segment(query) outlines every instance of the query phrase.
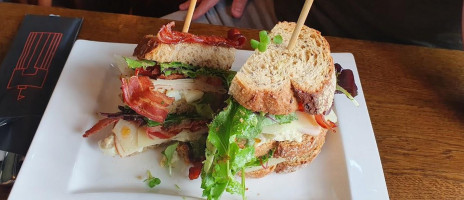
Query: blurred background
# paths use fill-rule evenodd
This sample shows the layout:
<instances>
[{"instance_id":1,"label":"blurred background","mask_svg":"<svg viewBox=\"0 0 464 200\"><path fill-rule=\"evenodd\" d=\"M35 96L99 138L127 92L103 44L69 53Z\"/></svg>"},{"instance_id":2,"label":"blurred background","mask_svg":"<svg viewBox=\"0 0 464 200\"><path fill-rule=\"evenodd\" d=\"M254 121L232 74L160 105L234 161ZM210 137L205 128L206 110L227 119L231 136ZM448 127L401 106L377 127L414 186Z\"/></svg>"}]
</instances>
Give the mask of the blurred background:
<instances>
[{"instance_id":1,"label":"blurred background","mask_svg":"<svg viewBox=\"0 0 464 200\"><path fill-rule=\"evenodd\" d=\"M320 31L322 35L385 42L440 48L463 50L463 0L390 0L386 1L376 0L315 0L305 24ZM247 28L270 30L279 21L296 21L305 0L198 0L196 12L201 9L201 15L194 16L194 23L202 23ZM186 12L180 11L179 6L188 0L0 0L0 1L47 6L126 14L163 18L174 20L183 20ZM233 16L234 4L238 2L244 6L240 10L240 16ZM200 6L208 4L211 6Z\"/></svg>"},{"instance_id":2,"label":"blurred background","mask_svg":"<svg viewBox=\"0 0 464 200\"><path fill-rule=\"evenodd\" d=\"M63 7L68 8L88 10L106 12L126 14L131 14L143 16L157 17L161 17L165 15L179 10L179 5L185 1L183 0L3 0L4 2L8 2L29 4L45 6Z\"/></svg>"}]
</instances>

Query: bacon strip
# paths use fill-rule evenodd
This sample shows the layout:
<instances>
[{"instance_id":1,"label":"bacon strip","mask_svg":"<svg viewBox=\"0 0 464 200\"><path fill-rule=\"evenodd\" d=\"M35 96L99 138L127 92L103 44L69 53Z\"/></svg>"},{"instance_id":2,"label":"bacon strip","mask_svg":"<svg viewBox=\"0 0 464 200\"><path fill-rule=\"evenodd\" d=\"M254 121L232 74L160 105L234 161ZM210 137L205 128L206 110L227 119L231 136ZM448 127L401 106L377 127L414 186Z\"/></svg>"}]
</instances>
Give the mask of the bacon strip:
<instances>
[{"instance_id":1,"label":"bacon strip","mask_svg":"<svg viewBox=\"0 0 464 200\"><path fill-rule=\"evenodd\" d=\"M119 121L120 118L106 118L99 121L92 127L88 130L87 130L83 136L83 137L87 137L93 134L98 132L104 128L110 125L115 123L115 122Z\"/></svg>"},{"instance_id":2,"label":"bacon strip","mask_svg":"<svg viewBox=\"0 0 464 200\"><path fill-rule=\"evenodd\" d=\"M160 125L161 126L149 127L147 129L147 134L150 139L160 138L161 139L168 139L172 137L173 137L179 133L184 130L189 130L193 132L207 127L208 120L198 120L196 121L187 121L180 123L181 124L170 126L172 127L165 128Z\"/></svg>"},{"instance_id":3,"label":"bacon strip","mask_svg":"<svg viewBox=\"0 0 464 200\"><path fill-rule=\"evenodd\" d=\"M132 109L137 113L146 117L151 120L162 123L166 118L169 111L167 107L173 103L174 99L166 96L165 94L152 90L153 86L149 78L145 76L133 76L129 78L121 78L122 84L123 101Z\"/></svg>"},{"instance_id":4,"label":"bacon strip","mask_svg":"<svg viewBox=\"0 0 464 200\"><path fill-rule=\"evenodd\" d=\"M163 25L159 32L157 37L160 42L168 44L187 43L198 43L216 46L232 47L236 48L240 48L246 42L246 38L236 29L229 30L227 38L216 36L199 36L189 33L180 32L176 31L172 31L172 27L176 26L174 22L171 22L166 25Z\"/></svg>"}]
</instances>

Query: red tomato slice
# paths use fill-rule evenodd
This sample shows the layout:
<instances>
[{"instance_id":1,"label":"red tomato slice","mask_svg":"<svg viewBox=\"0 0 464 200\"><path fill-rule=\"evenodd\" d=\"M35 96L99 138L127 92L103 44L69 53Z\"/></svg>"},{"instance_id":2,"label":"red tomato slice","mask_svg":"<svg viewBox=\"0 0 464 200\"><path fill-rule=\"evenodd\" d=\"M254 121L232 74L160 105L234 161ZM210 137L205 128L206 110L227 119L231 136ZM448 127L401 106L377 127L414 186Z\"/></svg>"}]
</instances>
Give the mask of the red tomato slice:
<instances>
[{"instance_id":1,"label":"red tomato slice","mask_svg":"<svg viewBox=\"0 0 464 200\"><path fill-rule=\"evenodd\" d=\"M330 121L326 120L325 119L324 115L315 115L316 122L323 128L327 129L331 129L336 127L336 124Z\"/></svg>"},{"instance_id":2,"label":"red tomato slice","mask_svg":"<svg viewBox=\"0 0 464 200\"><path fill-rule=\"evenodd\" d=\"M304 112L304 107L302 103L298 103L298 111Z\"/></svg>"},{"instance_id":3,"label":"red tomato slice","mask_svg":"<svg viewBox=\"0 0 464 200\"><path fill-rule=\"evenodd\" d=\"M197 162L199 163L194 163L194 166L189 168L189 179L192 180L196 179L200 176L203 165L201 162Z\"/></svg>"},{"instance_id":4,"label":"red tomato slice","mask_svg":"<svg viewBox=\"0 0 464 200\"><path fill-rule=\"evenodd\" d=\"M336 127L336 124L328 120L326 120L324 115L320 114L318 115L314 115L317 123L323 128L327 129L331 129ZM305 112L303 103L298 103L298 111Z\"/></svg>"}]
</instances>

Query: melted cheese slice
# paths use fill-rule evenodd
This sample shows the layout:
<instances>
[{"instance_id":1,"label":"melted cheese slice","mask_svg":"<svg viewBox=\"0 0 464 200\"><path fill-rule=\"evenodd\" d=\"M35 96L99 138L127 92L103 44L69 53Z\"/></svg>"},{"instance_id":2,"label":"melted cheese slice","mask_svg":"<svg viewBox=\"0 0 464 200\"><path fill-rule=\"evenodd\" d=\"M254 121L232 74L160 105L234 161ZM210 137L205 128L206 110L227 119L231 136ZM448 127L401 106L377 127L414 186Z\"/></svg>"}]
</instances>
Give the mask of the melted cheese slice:
<instances>
[{"instance_id":1,"label":"melted cheese slice","mask_svg":"<svg viewBox=\"0 0 464 200\"><path fill-rule=\"evenodd\" d=\"M196 140L209 130L206 128L202 129L193 132L188 130L184 130L179 133L175 136L171 138L167 139L163 139L157 138L151 139L147 136L146 127L138 127L135 123L120 119L116 124L113 129L113 134L103 140L99 141L99 146L102 151L106 154L114 156L118 154L122 157L125 157L132 154L137 152L141 152L147 147L161 144L170 141L191 141Z\"/></svg>"},{"instance_id":2,"label":"melted cheese slice","mask_svg":"<svg viewBox=\"0 0 464 200\"><path fill-rule=\"evenodd\" d=\"M199 90L167 90L166 93L167 96L175 99L175 101L180 101L178 100L184 99L187 103L191 103L202 98L204 93L205 92L203 92Z\"/></svg>"},{"instance_id":3,"label":"melted cheese slice","mask_svg":"<svg viewBox=\"0 0 464 200\"><path fill-rule=\"evenodd\" d=\"M294 141L301 142L304 134L307 134L315 136L319 135L322 130L322 126L321 128L316 121L314 116L306 113L297 111L296 115L298 119L286 124L274 124L267 126L263 127L262 134L259 135L257 141L261 141L257 145L262 144L272 140L277 141Z\"/></svg>"},{"instance_id":4,"label":"melted cheese slice","mask_svg":"<svg viewBox=\"0 0 464 200\"><path fill-rule=\"evenodd\" d=\"M159 79L151 79L152 82L154 86L154 90L157 91L163 92L169 90L197 90L205 92L215 92L223 94L227 92L227 90L221 85L216 86L209 84L202 80L198 79L177 79L173 80Z\"/></svg>"},{"instance_id":5,"label":"melted cheese slice","mask_svg":"<svg viewBox=\"0 0 464 200\"><path fill-rule=\"evenodd\" d=\"M245 168L245 171L246 173L255 171L263 169L263 167L264 166L270 167L276 165L285 161L285 158L269 158L268 162L267 163L263 163L263 165L263 166L256 166L251 167L247 168Z\"/></svg>"},{"instance_id":6,"label":"melted cheese slice","mask_svg":"<svg viewBox=\"0 0 464 200\"><path fill-rule=\"evenodd\" d=\"M144 149L138 145L138 128L134 123L124 120L119 120L116 124L113 129L113 132L115 137L114 141L115 145L117 151L121 157L124 157L133 153L138 152L140 152Z\"/></svg>"},{"instance_id":7,"label":"melted cheese slice","mask_svg":"<svg viewBox=\"0 0 464 200\"><path fill-rule=\"evenodd\" d=\"M183 142L196 140L202 136L203 134L208 132L208 129L206 128L193 132L188 130L183 130L173 137L168 139L162 139L158 138L150 139L147 134L146 131L146 127L141 127L139 128L138 137L138 145L141 146L146 147L150 146L157 145L170 141L181 141Z\"/></svg>"}]
</instances>

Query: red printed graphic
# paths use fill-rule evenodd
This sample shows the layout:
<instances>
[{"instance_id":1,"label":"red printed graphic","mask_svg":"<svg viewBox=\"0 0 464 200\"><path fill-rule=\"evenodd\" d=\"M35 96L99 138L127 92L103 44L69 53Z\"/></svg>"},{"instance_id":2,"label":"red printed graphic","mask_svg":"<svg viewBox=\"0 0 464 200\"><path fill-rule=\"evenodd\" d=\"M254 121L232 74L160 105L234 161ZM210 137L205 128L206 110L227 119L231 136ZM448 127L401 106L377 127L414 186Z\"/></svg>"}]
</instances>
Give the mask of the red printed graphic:
<instances>
[{"instance_id":1,"label":"red printed graphic","mask_svg":"<svg viewBox=\"0 0 464 200\"><path fill-rule=\"evenodd\" d=\"M21 54L8 83L7 89L18 89L19 91L17 98L18 101L26 97L27 96L21 95L22 91L28 88L34 88L41 89L45 82L48 74L48 70L53 59L56 51L59 45L63 35L62 33L44 32L30 32Z\"/></svg>"}]
</instances>

